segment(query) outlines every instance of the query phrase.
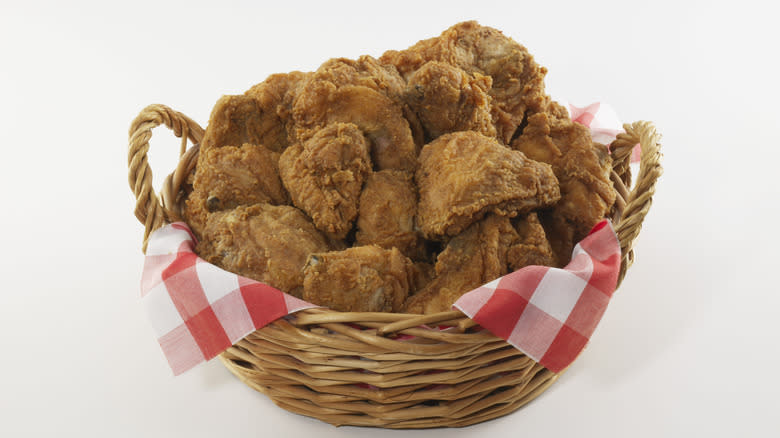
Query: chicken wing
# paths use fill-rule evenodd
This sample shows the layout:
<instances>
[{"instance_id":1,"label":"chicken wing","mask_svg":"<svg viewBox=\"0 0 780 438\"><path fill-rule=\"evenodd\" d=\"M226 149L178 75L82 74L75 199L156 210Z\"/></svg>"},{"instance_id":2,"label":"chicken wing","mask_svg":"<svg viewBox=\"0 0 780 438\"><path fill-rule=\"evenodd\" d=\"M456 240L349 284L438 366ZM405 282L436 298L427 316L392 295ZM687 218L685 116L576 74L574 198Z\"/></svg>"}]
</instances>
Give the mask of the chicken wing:
<instances>
[{"instance_id":1,"label":"chicken wing","mask_svg":"<svg viewBox=\"0 0 780 438\"><path fill-rule=\"evenodd\" d=\"M258 204L251 206L242 206L226 212L217 212L209 215L203 235L195 251L207 261L231 272L266 283L294 296L301 297L303 290L303 268L309 255L313 253L325 252L329 250L325 237L320 233L300 210L289 206L272 206L268 204Z\"/></svg>"},{"instance_id":2,"label":"chicken wing","mask_svg":"<svg viewBox=\"0 0 780 438\"><path fill-rule=\"evenodd\" d=\"M402 76L408 78L428 61L441 61L460 68L470 74L477 73L492 77L492 86L489 91L492 101L493 119L498 132L498 137L503 143L508 144L523 120L527 112L539 112L550 102L544 90L544 77L547 71L536 63L525 47L505 36L498 30L480 25L473 21L458 23L446 30L438 37L421 41L406 50L385 52L380 58L380 62L394 65Z\"/></svg>"},{"instance_id":3,"label":"chicken wing","mask_svg":"<svg viewBox=\"0 0 780 438\"><path fill-rule=\"evenodd\" d=\"M490 214L481 221L474 223L461 233L450 240L443 252L439 254L435 266L435 278L420 291L410 297L404 304L404 311L410 313L422 313L426 314L447 311L460 296L507 273L508 251L511 244L518 241L519 236L507 217Z\"/></svg>"},{"instance_id":4,"label":"chicken wing","mask_svg":"<svg viewBox=\"0 0 780 438\"><path fill-rule=\"evenodd\" d=\"M610 180L611 160L605 146L592 143L590 132L588 128L567 118L557 117L553 114L544 112L529 116L527 125L520 136L512 142L512 148L522 152L532 159L551 164L554 172L560 183L561 199L551 213L560 216L574 228L574 236L575 242L584 238L594 225L606 216L615 201L616 192ZM556 227L560 228L562 223L558 222Z\"/></svg>"},{"instance_id":5,"label":"chicken wing","mask_svg":"<svg viewBox=\"0 0 780 438\"><path fill-rule=\"evenodd\" d=\"M388 249L396 247L405 255L415 260L425 259L427 254L424 243L416 230L414 221L417 209L417 191L411 174L406 172L390 170L384 170L370 174L360 196L359 210L357 222L356 245L368 245L373 244Z\"/></svg>"},{"instance_id":6,"label":"chicken wing","mask_svg":"<svg viewBox=\"0 0 780 438\"><path fill-rule=\"evenodd\" d=\"M496 130L491 117L491 99L488 94L492 83L491 77L476 73L470 75L458 67L436 61L432 61L425 64L410 76L404 96L406 101L418 116L427 134L427 139L432 140L443 134L451 132L473 130L492 137L496 137Z\"/></svg>"},{"instance_id":7,"label":"chicken wing","mask_svg":"<svg viewBox=\"0 0 780 438\"><path fill-rule=\"evenodd\" d=\"M256 203L289 204L289 197L280 180L278 166L280 154L269 150L259 145L244 144L240 147L230 146L201 150L193 182L193 191L186 200L183 215L197 236L202 232L208 213L235 208L240 205L251 205Z\"/></svg>"},{"instance_id":8,"label":"chicken wing","mask_svg":"<svg viewBox=\"0 0 780 438\"><path fill-rule=\"evenodd\" d=\"M363 184L371 169L368 144L361 131L354 124L334 123L320 130L302 145L297 144L288 148L281 156L279 164L282 181L289 192L294 204L309 215L317 228L331 234L337 238L343 238L348 233L357 214L358 202Z\"/></svg>"},{"instance_id":9,"label":"chicken wing","mask_svg":"<svg viewBox=\"0 0 780 438\"><path fill-rule=\"evenodd\" d=\"M495 139L470 131L463 131L444 135L425 146L419 157L420 166L415 176L419 190L418 218L417 223L425 237L432 239L455 235L468 226L490 212L512 217L539 208L550 206L560 199L558 182L549 164L540 163L529 159L524 155L499 144Z\"/></svg>"},{"instance_id":10,"label":"chicken wing","mask_svg":"<svg viewBox=\"0 0 780 438\"><path fill-rule=\"evenodd\" d=\"M373 245L354 247L341 251L312 254L304 269L304 284L303 299L310 302L340 311L392 312L399 310L407 296L413 280L412 263L395 248L385 249Z\"/></svg>"}]
</instances>

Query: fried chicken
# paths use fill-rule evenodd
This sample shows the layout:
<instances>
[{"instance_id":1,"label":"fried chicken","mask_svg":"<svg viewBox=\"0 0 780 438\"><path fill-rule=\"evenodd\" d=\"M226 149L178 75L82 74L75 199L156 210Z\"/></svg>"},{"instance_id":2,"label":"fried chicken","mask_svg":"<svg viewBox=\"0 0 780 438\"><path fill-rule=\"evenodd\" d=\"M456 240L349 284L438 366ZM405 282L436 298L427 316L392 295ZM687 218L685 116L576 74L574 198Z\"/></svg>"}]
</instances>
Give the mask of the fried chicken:
<instances>
[{"instance_id":1,"label":"fried chicken","mask_svg":"<svg viewBox=\"0 0 780 438\"><path fill-rule=\"evenodd\" d=\"M384 170L370 174L360 196L359 212L357 222L356 245L367 245L374 244L386 249L397 248L406 256L416 260L424 259L426 255L425 245L415 228L414 222L417 209L417 191L410 173L392 170Z\"/></svg>"},{"instance_id":2,"label":"fried chicken","mask_svg":"<svg viewBox=\"0 0 780 438\"><path fill-rule=\"evenodd\" d=\"M304 269L304 286L303 299L307 301L341 311L391 312L400 310L402 305L408 294L413 280L412 264L410 260L402 255L398 249L385 249L373 245L353 247L342 251L312 254Z\"/></svg>"},{"instance_id":3,"label":"fried chicken","mask_svg":"<svg viewBox=\"0 0 780 438\"><path fill-rule=\"evenodd\" d=\"M616 192L610 180L611 160L605 146L592 143L590 132L588 128L571 120L548 113L539 113L528 117L528 124L521 135L512 142L512 148L522 152L532 159L551 164L554 172L560 183L561 199L554 207L552 214L561 217L574 228L573 238L575 242L585 237L592 227L607 215L616 198ZM560 229L563 225L559 220L555 227Z\"/></svg>"},{"instance_id":4,"label":"fried chicken","mask_svg":"<svg viewBox=\"0 0 780 438\"><path fill-rule=\"evenodd\" d=\"M351 228L358 211L358 201L364 181L371 171L368 144L362 133L355 125L347 123L334 123L320 130L302 145L297 144L288 148L280 158L279 165L282 181L289 192L294 204L309 215L318 229L331 234L337 238L344 238Z\"/></svg>"},{"instance_id":5,"label":"fried chicken","mask_svg":"<svg viewBox=\"0 0 780 438\"><path fill-rule=\"evenodd\" d=\"M496 137L496 129L492 122L489 92L492 82L491 78L477 73L471 75L457 67L437 61L432 61L425 64L413 73L409 78L404 97L406 101L418 116L427 134L427 138L431 140L449 132L473 130L492 137Z\"/></svg>"},{"instance_id":6,"label":"fried chicken","mask_svg":"<svg viewBox=\"0 0 780 438\"><path fill-rule=\"evenodd\" d=\"M245 144L240 147L228 146L203 150L199 154L197 168L193 183L193 190L185 203L183 214L195 233L199 237L205 225L208 213L235 208L240 205L251 205L256 203L289 204L289 198L279 177L278 165L280 154L258 145Z\"/></svg>"},{"instance_id":7,"label":"fried chicken","mask_svg":"<svg viewBox=\"0 0 780 438\"><path fill-rule=\"evenodd\" d=\"M446 30L438 37L421 41L406 50L385 52L380 58L380 62L394 65L402 76L408 79L411 75L429 61L440 61L460 68L469 74L478 73L492 78L492 86L489 91L492 101L493 120L496 126L499 140L508 144L521 124L527 112L541 112L550 100L544 91L544 78L547 69L538 66L525 47L505 36L498 30L480 25L473 20L457 24Z\"/></svg>"},{"instance_id":8,"label":"fried chicken","mask_svg":"<svg viewBox=\"0 0 780 438\"><path fill-rule=\"evenodd\" d=\"M294 296L301 297L303 290L303 268L310 254L324 252L330 249L324 237L300 210L289 206L272 206L268 204L257 204L252 206L241 206L226 212L218 212L210 214L201 240L196 248L196 252L207 261L231 272L266 283Z\"/></svg>"},{"instance_id":9,"label":"fried chicken","mask_svg":"<svg viewBox=\"0 0 780 438\"><path fill-rule=\"evenodd\" d=\"M231 95L220 98L213 109L201 145L201 151L224 146L239 146L246 143L264 146L273 151L280 152L292 143L287 131L292 131L290 111L293 99L301 82L307 75L300 72L294 72L287 74L274 74L263 82L253 87L243 95Z\"/></svg>"},{"instance_id":10,"label":"fried chicken","mask_svg":"<svg viewBox=\"0 0 780 438\"><path fill-rule=\"evenodd\" d=\"M394 169L413 171L416 166L417 147L408 120L404 116L408 114L400 100L400 96L403 91L403 81L394 70L383 67L370 57L361 57L358 62L340 59L325 62L302 86L293 106L293 118L297 125L297 136L300 141L304 141L328 124L335 122L353 123L359 127L370 141L372 160L377 170Z\"/></svg>"},{"instance_id":11,"label":"fried chicken","mask_svg":"<svg viewBox=\"0 0 780 438\"><path fill-rule=\"evenodd\" d=\"M507 217L490 214L480 221L473 224L461 233L451 239L442 253L438 256L435 266L435 278L420 291L410 297L404 304L404 311L410 313L434 313L450 310L453 303L464 294L507 273L508 251L511 244L519 240L519 235Z\"/></svg>"},{"instance_id":12,"label":"fried chicken","mask_svg":"<svg viewBox=\"0 0 780 438\"><path fill-rule=\"evenodd\" d=\"M560 199L558 183L550 165L530 160L524 155L499 144L495 139L470 131L464 131L444 135L425 146L419 157L420 166L415 176L419 191L418 218L417 223L425 237L431 239L440 238L445 235L453 236L489 212L512 217L531 210L550 206Z\"/></svg>"},{"instance_id":13,"label":"fried chicken","mask_svg":"<svg viewBox=\"0 0 780 438\"><path fill-rule=\"evenodd\" d=\"M514 271L530 265L553 266L557 263L550 243L543 227L536 213L532 212L524 216L520 217L513 221L516 230L518 235L518 239L512 243L508 250L507 257L510 271Z\"/></svg>"}]
</instances>

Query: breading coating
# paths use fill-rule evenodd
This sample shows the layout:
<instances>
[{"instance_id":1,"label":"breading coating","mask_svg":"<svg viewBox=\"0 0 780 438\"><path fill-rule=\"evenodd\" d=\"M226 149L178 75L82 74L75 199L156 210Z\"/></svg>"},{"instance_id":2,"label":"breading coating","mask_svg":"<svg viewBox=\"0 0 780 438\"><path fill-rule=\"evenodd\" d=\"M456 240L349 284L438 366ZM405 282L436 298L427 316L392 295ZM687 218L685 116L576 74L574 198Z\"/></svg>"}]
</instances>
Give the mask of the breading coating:
<instances>
[{"instance_id":1,"label":"breading coating","mask_svg":"<svg viewBox=\"0 0 780 438\"><path fill-rule=\"evenodd\" d=\"M517 241L513 242L508 250L507 257L510 271L514 271L530 265L553 266L557 263L550 243L547 238L545 231L536 213L532 212L524 216L520 217L513 221L518 235Z\"/></svg>"},{"instance_id":2,"label":"breading coating","mask_svg":"<svg viewBox=\"0 0 780 438\"><path fill-rule=\"evenodd\" d=\"M560 183L561 199L553 210L553 215L559 215L574 227L574 240L578 241L585 237L592 227L607 215L616 198L616 192L610 179L611 161L606 147L592 142L590 132L588 128L567 118L563 118L547 113L539 113L528 117L528 124L521 135L511 143L513 148L522 152L532 159L551 164L554 172Z\"/></svg>"},{"instance_id":3,"label":"breading coating","mask_svg":"<svg viewBox=\"0 0 780 438\"><path fill-rule=\"evenodd\" d=\"M385 52L380 58L380 62L392 64L398 69L399 73L407 79L428 61L440 61L460 68L470 74L478 73L492 78L492 86L489 93L492 98L493 119L498 132L498 138L507 145L527 114L542 111L549 101L544 89L544 77L547 71L536 63L525 47L505 36L499 30L479 25L475 20L457 24L446 30L438 37L420 41L406 50Z\"/></svg>"},{"instance_id":4,"label":"breading coating","mask_svg":"<svg viewBox=\"0 0 780 438\"><path fill-rule=\"evenodd\" d=\"M475 73L471 75L457 67L437 61L430 61L410 75L404 96L406 101L418 116L427 134L427 138L431 140L449 132L473 130L492 137L496 137L496 130L491 118L491 99L488 94L492 83L491 77Z\"/></svg>"},{"instance_id":5,"label":"breading coating","mask_svg":"<svg viewBox=\"0 0 780 438\"><path fill-rule=\"evenodd\" d=\"M302 297L303 279L303 268L310 254L324 252L330 249L325 238L299 209L288 206L272 206L268 204L257 204L252 206L241 206L226 212L211 213L208 218L203 236L196 248L196 252L207 261L231 272L263 282L298 297Z\"/></svg>"},{"instance_id":6,"label":"breading coating","mask_svg":"<svg viewBox=\"0 0 780 438\"><path fill-rule=\"evenodd\" d=\"M360 196L359 212L357 222L356 245L368 245L373 244L388 249L396 247L406 256L416 260L425 258L426 252L424 243L415 228L415 217L417 209L417 191L411 174L406 172L390 170L384 170L370 174Z\"/></svg>"},{"instance_id":7,"label":"breading coating","mask_svg":"<svg viewBox=\"0 0 780 438\"><path fill-rule=\"evenodd\" d=\"M412 262L395 248L389 250L371 245L353 247L346 250L312 254L304 269L304 286L303 299L307 301L339 311L394 312L400 309L409 292L413 279Z\"/></svg>"},{"instance_id":8,"label":"breading coating","mask_svg":"<svg viewBox=\"0 0 780 438\"><path fill-rule=\"evenodd\" d=\"M446 311L465 293L508 273L531 265L563 267L569 263L574 246L603 218L614 211L616 195L611 179L611 158L607 147L592 142L589 129L572 121L567 110L544 93L545 72L523 46L495 29L469 21L452 26L437 37L423 40L402 51L386 51L378 60L370 56L328 59L315 72L274 74L241 95L223 96L214 107L200 146L198 163L182 188L181 213L199 241L195 251L206 260L229 271L261 281L302 299L337 310L427 313Z\"/></svg>"},{"instance_id":9,"label":"breading coating","mask_svg":"<svg viewBox=\"0 0 780 438\"><path fill-rule=\"evenodd\" d=\"M438 256L435 266L435 278L420 291L410 297L404 304L404 311L410 313L422 313L427 314L451 310L452 304L465 293L470 291L507 273L507 254L511 244L518 241L519 236L507 217L490 214L482 220L473 224L461 233L451 239L442 253Z\"/></svg>"},{"instance_id":10,"label":"breading coating","mask_svg":"<svg viewBox=\"0 0 780 438\"><path fill-rule=\"evenodd\" d=\"M336 122L353 123L359 127L371 142L371 156L376 169L395 169L413 171L416 165L417 146L408 120L403 116L408 113L400 98L403 91L404 82L392 68L383 67L370 57L361 57L358 62L340 59L325 62L301 87L293 107L293 118L295 122L299 141L305 141L326 125ZM382 72L377 76L370 76L371 72Z\"/></svg>"},{"instance_id":11,"label":"breading coating","mask_svg":"<svg viewBox=\"0 0 780 438\"><path fill-rule=\"evenodd\" d=\"M240 147L230 146L208 149L200 151L193 183L193 191L185 203L183 214L198 237L205 225L207 213L231 209L241 205L250 205L258 203L268 203L276 205L289 203L289 197L280 180L278 166L280 154L258 145L245 144Z\"/></svg>"},{"instance_id":12,"label":"breading coating","mask_svg":"<svg viewBox=\"0 0 780 438\"><path fill-rule=\"evenodd\" d=\"M419 157L420 166L415 176L419 191L418 217L417 224L425 236L432 239L455 235L489 212L512 217L531 210L551 206L560 199L558 183L550 165L530 160L523 155L500 144L494 139L469 130L444 135L425 146Z\"/></svg>"},{"instance_id":13,"label":"breading coating","mask_svg":"<svg viewBox=\"0 0 780 438\"><path fill-rule=\"evenodd\" d=\"M300 83L307 75L298 71L287 74L274 74L265 81L253 87L243 95L228 95L219 99L213 109L201 145L201 151L224 146L239 146L246 143L264 146L273 151L280 152L292 143L287 131L292 129L290 112L293 99Z\"/></svg>"},{"instance_id":14,"label":"breading coating","mask_svg":"<svg viewBox=\"0 0 780 438\"><path fill-rule=\"evenodd\" d=\"M302 145L297 144L286 149L280 158L279 165L282 181L289 192L294 204L309 215L318 229L341 239L350 231L358 210L358 201L364 181L371 171L368 144L361 131L354 124L334 123L320 130Z\"/></svg>"}]
</instances>

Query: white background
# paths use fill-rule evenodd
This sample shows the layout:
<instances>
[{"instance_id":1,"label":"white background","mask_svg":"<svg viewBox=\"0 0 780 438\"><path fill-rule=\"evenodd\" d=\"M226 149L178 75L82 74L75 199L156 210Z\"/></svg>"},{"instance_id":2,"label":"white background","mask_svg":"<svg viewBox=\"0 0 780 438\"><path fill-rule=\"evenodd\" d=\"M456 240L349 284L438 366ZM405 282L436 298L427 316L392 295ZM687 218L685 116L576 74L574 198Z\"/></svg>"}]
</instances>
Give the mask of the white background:
<instances>
[{"instance_id":1,"label":"white background","mask_svg":"<svg viewBox=\"0 0 780 438\"><path fill-rule=\"evenodd\" d=\"M0 436L157 437L274 436L486 436L581 437L666 436L780 436L780 385L778 256L780 126L777 12L750 2L578 2L567 5L554 2L389 2L320 3L311 6L296 2L223 2L220 8L192 3L135 2L80 4L3 1L0 6L0 344ZM506 417L465 429L403 432L334 427L284 411L238 381L216 361L173 379L139 303L142 228L131 213L135 204L126 179L127 130L132 119L147 104L164 103L205 124L213 104L221 94L241 93L273 72L314 69L329 57L353 57L406 47L467 18L495 27L525 45L548 70L547 89L576 103L610 102L624 121L653 120L663 135L664 173L636 248L637 259L584 354L552 388L524 409ZM154 132L151 157L157 183L174 167L178 142L164 127Z\"/></svg>"}]
</instances>

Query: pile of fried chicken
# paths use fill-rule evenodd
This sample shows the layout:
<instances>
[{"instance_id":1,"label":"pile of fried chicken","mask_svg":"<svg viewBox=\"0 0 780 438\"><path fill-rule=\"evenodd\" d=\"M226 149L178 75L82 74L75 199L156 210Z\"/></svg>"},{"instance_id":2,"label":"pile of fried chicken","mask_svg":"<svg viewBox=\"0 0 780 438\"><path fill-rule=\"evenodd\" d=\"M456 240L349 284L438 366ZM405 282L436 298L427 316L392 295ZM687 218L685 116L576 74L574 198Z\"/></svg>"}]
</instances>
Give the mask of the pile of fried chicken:
<instances>
[{"instance_id":1,"label":"pile of fried chicken","mask_svg":"<svg viewBox=\"0 0 780 438\"><path fill-rule=\"evenodd\" d=\"M388 51L378 59L365 55L356 60L330 58L316 72L274 74L242 95L224 96L216 103L200 147L196 170L190 180L182 214L200 241L195 251L204 259L231 272L269 284L293 296L340 311L431 313L446 311L463 293L527 265L565 266L575 245L609 212L617 196L610 180L611 162L606 146L592 142L588 128L571 121L565 108L550 99L544 89L545 68L538 66L526 49L497 30L467 21L402 51Z\"/></svg>"}]
</instances>

